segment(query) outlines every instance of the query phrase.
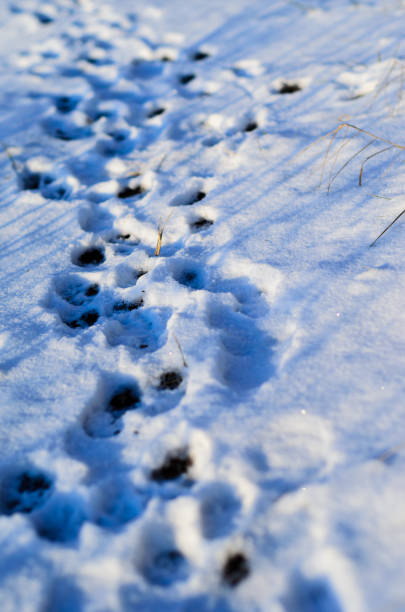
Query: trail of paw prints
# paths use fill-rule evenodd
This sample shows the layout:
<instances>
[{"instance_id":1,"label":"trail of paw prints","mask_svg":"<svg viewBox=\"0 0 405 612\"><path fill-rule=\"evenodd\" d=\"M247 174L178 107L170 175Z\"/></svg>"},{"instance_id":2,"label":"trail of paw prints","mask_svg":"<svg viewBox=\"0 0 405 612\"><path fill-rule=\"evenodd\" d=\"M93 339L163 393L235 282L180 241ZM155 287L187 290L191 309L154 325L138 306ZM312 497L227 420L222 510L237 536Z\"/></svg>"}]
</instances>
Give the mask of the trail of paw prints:
<instances>
[{"instance_id":1,"label":"trail of paw prints","mask_svg":"<svg viewBox=\"0 0 405 612\"><path fill-rule=\"evenodd\" d=\"M217 584L218 597L225 601L228 594L251 576L251 554L249 548L244 546L239 528L246 516L246 501L231 483L208 480L204 475L207 459L202 441L199 437L206 435L195 431L188 441L180 434L176 444L173 436L163 444L170 445L155 458L155 467L148 466L145 472L150 482L154 483L153 495L135 531L135 544L134 569L143 579L147 589L140 592L131 588L122 592L122 596L127 603L131 600L133 605L145 604L148 592L154 593L154 604L159 605L155 594L161 592L163 597L171 599L172 588L195 578L196 573L203 571L205 576L211 575L212 584ZM205 540L218 543L211 547L204 546ZM153 457L153 453L144 459L144 466ZM202 561L200 550L205 550L206 559ZM213 558L209 550L215 551Z\"/></svg>"},{"instance_id":2,"label":"trail of paw prints","mask_svg":"<svg viewBox=\"0 0 405 612\"><path fill-rule=\"evenodd\" d=\"M8 501L19 511L29 513L37 533L49 541L67 544L77 541L84 521L93 521L102 528L113 531L128 523L140 521L153 498L169 503L173 499L195 495L202 538L212 541L226 539L237 531L243 505L239 495L229 483L215 481L198 491L198 450L187 441L167 446L161 456L152 458L145 468L146 479L141 490L135 488L128 472L137 466L127 464L122 452L124 444L119 441L126 435L134 414L150 418L176 408L185 392L187 377L184 368L164 366L158 370L153 392L138 381L119 374L102 377L95 393L66 437L66 452L88 466L87 482L93 493L90 508L75 494L59 493L54 485L16 484L24 495ZM140 176L111 178L111 160L129 157L136 147L146 147L161 135L169 110L160 101L167 87L174 82L179 95L185 99L199 95L197 70L167 69L164 59L138 59L126 68L133 92L119 92L118 81L123 73L119 67L110 65L97 37L81 53L77 68L72 61L62 69L67 77L86 79L90 92L84 97L58 95L52 98L53 109L40 122L46 136L68 151L70 146L83 145L84 153L79 160L66 157L64 184L60 185L62 177L54 168L37 167L29 159L22 173L24 189L39 190L44 197L67 200L72 193L83 195L97 205L112 196L124 203L133 204L146 195L148 186ZM116 217L109 209L104 216L95 207L92 213L81 217L82 228L95 235L71 251L71 268L53 280L50 301L63 329L72 335L91 334L101 327L110 346L126 345L135 359L159 348L165 343L171 308L149 307L142 288L149 271L120 261L115 287L105 281L111 258L130 256L143 242L125 230L114 232ZM207 290L216 298L209 307L208 319L212 329L219 337L219 371L223 381L231 388L247 390L258 387L269 374L267 367L259 368L259 361L268 362L271 356L253 319L258 316L251 286L224 282L213 288L202 265L192 260L185 264L181 261L173 264L173 280L190 291ZM164 527L166 538L155 538L156 524L143 525L143 541L135 566L148 585L165 589L189 580L194 570L189 551L178 544L179 528ZM218 583L234 589L250 575L250 558L241 548L226 552L216 568ZM171 207L186 207L190 210L189 227L191 233L209 232L214 220L207 215L191 212L204 205L209 194L204 184L171 200ZM230 130L247 136L258 128L257 116L249 115ZM221 305L221 295L229 293L237 300L239 311ZM168 73L164 87L151 91L150 83ZM192 62L208 61L208 52L195 51ZM174 137L178 125L174 121L171 133ZM37 488L37 497L25 489ZM71 186L71 193L62 191L64 185ZM83 168L87 166L91 171L86 178Z\"/></svg>"}]
</instances>

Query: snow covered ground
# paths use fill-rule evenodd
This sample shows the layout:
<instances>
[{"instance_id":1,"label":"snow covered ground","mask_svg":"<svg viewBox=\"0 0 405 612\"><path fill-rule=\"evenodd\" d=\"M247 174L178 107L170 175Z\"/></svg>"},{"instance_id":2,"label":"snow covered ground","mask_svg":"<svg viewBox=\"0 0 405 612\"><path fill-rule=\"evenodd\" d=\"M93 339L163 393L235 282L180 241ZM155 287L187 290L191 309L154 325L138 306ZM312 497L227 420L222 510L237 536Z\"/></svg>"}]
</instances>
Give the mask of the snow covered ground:
<instances>
[{"instance_id":1,"label":"snow covered ground","mask_svg":"<svg viewBox=\"0 0 405 612\"><path fill-rule=\"evenodd\" d=\"M405 59L402 40L405 24L405 2L398 0L150 0L3 0L0 7L0 256L1 260L0 361L0 611L5 612L389 612L405 610L404 564L405 560L405 380L405 224L402 217L372 248L368 247L405 206L403 172Z\"/></svg>"}]
</instances>

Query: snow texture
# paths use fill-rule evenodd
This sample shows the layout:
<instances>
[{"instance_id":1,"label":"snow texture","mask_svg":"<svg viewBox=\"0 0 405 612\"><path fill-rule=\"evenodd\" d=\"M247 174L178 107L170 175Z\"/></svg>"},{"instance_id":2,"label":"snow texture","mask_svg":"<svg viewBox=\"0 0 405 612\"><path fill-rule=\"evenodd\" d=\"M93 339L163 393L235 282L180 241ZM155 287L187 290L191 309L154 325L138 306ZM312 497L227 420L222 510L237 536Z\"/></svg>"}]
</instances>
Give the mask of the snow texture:
<instances>
[{"instance_id":1,"label":"snow texture","mask_svg":"<svg viewBox=\"0 0 405 612\"><path fill-rule=\"evenodd\" d=\"M370 249L369 245L404 208L402 170L405 141L404 114L405 55L401 45L405 21L403 0L150 0L4 0L0 7L0 247L1 269L0 350L0 608L1 612L399 612L405 610L405 504L404 475L405 267L402 218Z\"/></svg>"}]
</instances>

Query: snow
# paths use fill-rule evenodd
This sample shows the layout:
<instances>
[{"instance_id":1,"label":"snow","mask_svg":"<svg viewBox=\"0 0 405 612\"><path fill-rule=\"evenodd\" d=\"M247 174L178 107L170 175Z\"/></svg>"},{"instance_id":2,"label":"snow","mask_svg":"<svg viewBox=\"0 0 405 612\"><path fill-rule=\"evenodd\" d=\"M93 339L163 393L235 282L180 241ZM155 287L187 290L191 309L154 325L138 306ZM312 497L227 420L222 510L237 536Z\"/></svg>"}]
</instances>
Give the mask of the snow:
<instances>
[{"instance_id":1,"label":"snow","mask_svg":"<svg viewBox=\"0 0 405 612\"><path fill-rule=\"evenodd\" d=\"M151 612L355 612L405 609L404 566L404 334L402 218L370 248L381 231L403 210L402 158L405 136L403 125L404 56L401 46L405 7L403 0L200 1L154 0L147 4L125 0L10 0L0 6L0 176L1 287L0 334L0 609L5 612L106 612L138 610Z\"/></svg>"}]
</instances>

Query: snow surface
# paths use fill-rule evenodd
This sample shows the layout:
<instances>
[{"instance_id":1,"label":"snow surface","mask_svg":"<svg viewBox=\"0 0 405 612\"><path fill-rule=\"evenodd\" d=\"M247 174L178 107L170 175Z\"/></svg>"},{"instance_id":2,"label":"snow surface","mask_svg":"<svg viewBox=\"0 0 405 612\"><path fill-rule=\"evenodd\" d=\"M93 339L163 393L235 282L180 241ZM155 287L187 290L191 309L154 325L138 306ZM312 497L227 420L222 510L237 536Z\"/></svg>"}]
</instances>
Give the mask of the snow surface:
<instances>
[{"instance_id":1,"label":"snow surface","mask_svg":"<svg viewBox=\"0 0 405 612\"><path fill-rule=\"evenodd\" d=\"M400 0L194 0L119 0L4 0L0 7L1 274L0 349L0 611L5 612L263 612L392 612L405 610L405 507L404 470L405 272L402 218L370 249L369 245L403 208L402 148L405 144L403 117L405 3ZM377 135L382 141L348 126L321 140L344 121ZM358 186L359 169L364 161L363 186Z\"/></svg>"}]
</instances>

